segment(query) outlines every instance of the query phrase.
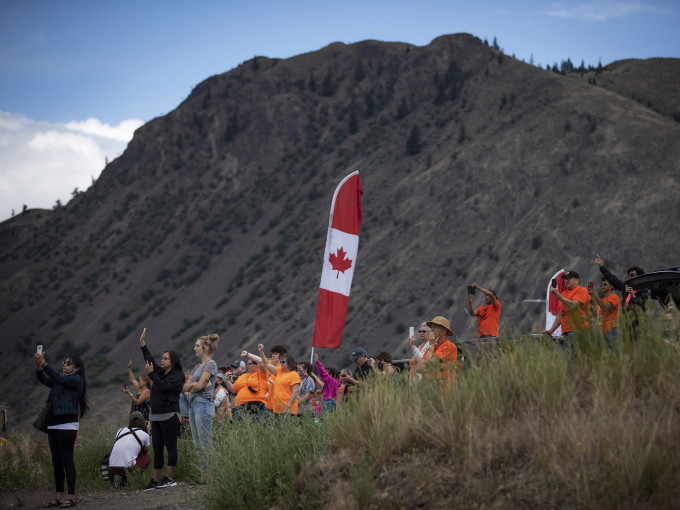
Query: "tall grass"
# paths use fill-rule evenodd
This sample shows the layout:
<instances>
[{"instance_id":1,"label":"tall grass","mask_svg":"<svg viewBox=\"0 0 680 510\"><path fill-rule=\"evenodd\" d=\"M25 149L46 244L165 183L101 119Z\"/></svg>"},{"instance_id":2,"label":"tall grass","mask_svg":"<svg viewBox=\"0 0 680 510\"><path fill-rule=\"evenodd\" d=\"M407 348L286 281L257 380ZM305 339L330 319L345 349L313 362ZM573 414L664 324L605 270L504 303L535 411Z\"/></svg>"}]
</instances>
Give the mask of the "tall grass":
<instances>
[{"instance_id":1,"label":"tall grass","mask_svg":"<svg viewBox=\"0 0 680 510\"><path fill-rule=\"evenodd\" d=\"M50 450L46 433L35 436L19 433L6 436L7 442L0 447L0 492L5 493L26 490L54 490L54 481ZM74 450L74 460L76 467L76 492L89 492L109 489L110 485L102 480L100 468L102 457L111 451L117 429L87 428L78 433ZM178 443L179 462L175 474L178 479L190 481L198 479L199 473L194 445L189 432L181 437ZM152 476L151 468L142 473L134 472L128 474L128 487L133 490L141 489L146 485ZM167 454L164 465L167 466Z\"/></svg>"},{"instance_id":2,"label":"tall grass","mask_svg":"<svg viewBox=\"0 0 680 510\"><path fill-rule=\"evenodd\" d=\"M246 422L218 428L213 435L215 454L211 469L211 481L207 488L205 502L208 507L218 509L224 508L225 502L236 508L269 508L274 505L292 505L295 478L310 461L326 453L330 440L327 422L316 423L306 418L294 418L284 423L272 418L259 422Z\"/></svg>"},{"instance_id":3,"label":"tall grass","mask_svg":"<svg viewBox=\"0 0 680 510\"><path fill-rule=\"evenodd\" d=\"M395 461L409 452L436 452L439 462L447 464L470 505L480 504L499 487L498 480L509 473L540 483L541 495L531 495L546 504L562 503L574 507L640 507L675 508L680 498L680 354L676 345L666 340L658 321L644 324L636 342L626 333L613 352L592 336L575 341L568 348L530 337L472 354L473 364L458 374L454 384L444 389L438 381L429 381L410 393L389 381L377 381L363 389L352 413L341 413L333 431L337 445L348 450L357 444L377 462L377 471L393 468Z\"/></svg>"}]
</instances>

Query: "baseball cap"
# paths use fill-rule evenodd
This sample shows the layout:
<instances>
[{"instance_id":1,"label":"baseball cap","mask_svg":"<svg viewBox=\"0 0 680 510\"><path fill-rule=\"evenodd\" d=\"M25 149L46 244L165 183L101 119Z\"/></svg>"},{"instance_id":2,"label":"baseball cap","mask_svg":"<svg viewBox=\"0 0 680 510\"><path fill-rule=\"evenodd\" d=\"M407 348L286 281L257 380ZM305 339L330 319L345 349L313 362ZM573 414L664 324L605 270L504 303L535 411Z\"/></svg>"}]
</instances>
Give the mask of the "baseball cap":
<instances>
[{"instance_id":1,"label":"baseball cap","mask_svg":"<svg viewBox=\"0 0 680 510\"><path fill-rule=\"evenodd\" d=\"M575 271L566 271L562 276L563 279L571 278L575 278L580 279L580 278L579 274Z\"/></svg>"},{"instance_id":2,"label":"baseball cap","mask_svg":"<svg viewBox=\"0 0 680 510\"><path fill-rule=\"evenodd\" d=\"M368 353L363 348L359 347L357 347L352 352L349 358L349 360L354 361L360 356L362 355L366 355Z\"/></svg>"},{"instance_id":3,"label":"baseball cap","mask_svg":"<svg viewBox=\"0 0 680 510\"><path fill-rule=\"evenodd\" d=\"M231 365L232 368L236 368L240 367L245 369L246 367L246 366L245 362L241 360L238 360L231 364Z\"/></svg>"}]
</instances>

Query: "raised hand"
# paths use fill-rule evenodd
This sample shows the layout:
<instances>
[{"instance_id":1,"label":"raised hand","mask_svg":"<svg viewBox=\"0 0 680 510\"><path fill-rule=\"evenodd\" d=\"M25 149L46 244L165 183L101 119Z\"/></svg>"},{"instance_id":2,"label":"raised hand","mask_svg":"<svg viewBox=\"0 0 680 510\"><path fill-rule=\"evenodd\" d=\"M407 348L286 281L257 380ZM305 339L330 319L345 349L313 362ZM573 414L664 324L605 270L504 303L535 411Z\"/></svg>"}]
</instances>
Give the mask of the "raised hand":
<instances>
[{"instance_id":1,"label":"raised hand","mask_svg":"<svg viewBox=\"0 0 680 510\"><path fill-rule=\"evenodd\" d=\"M144 347L145 345L145 336L146 328L144 328L142 333L140 337L140 347Z\"/></svg>"}]
</instances>

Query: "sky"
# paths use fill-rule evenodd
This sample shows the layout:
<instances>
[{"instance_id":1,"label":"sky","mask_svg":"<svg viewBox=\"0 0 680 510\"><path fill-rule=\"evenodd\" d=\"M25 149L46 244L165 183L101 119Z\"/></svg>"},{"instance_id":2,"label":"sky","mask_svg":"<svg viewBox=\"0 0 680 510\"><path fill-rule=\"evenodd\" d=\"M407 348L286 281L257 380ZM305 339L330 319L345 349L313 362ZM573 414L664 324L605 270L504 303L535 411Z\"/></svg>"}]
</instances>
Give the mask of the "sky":
<instances>
[{"instance_id":1,"label":"sky","mask_svg":"<svg viewBox=\"0 0 680 510\"><path fill-rule=\"evenodd\" d=\"M492 43L494 37L505 53L544 67L570 58L575 64L598 65L629 58L680 57L680 3L676 0L595 0L555 2L534 0L374 0L221 0L199 0L192 2L173 0L117 0L113 3L88 0L0 0L0 222L29 208L52 208L58 200L65 205L76 189L86 190L109 162L122 154L138 126L175 109L203 79L223 73L256 56L284 58L320 49L334 42L352 43L368 39L405 42L423 47L440 35L466 32Z\"/></svg>"}]
</instances>

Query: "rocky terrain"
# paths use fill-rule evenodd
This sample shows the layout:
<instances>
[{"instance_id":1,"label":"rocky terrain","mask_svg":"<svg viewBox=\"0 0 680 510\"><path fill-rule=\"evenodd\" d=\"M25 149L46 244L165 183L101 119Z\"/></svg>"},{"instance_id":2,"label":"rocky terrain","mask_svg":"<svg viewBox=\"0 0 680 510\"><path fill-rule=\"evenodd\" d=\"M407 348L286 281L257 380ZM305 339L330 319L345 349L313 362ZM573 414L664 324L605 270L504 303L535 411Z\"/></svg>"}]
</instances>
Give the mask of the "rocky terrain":
<instances>
[{"instance_id":1,"label":"rocky terrain","mask_svg":"<svg viewBox=\"0 0 680 510\"><path fill-rule=\"evenodd\" d=\"M592 254L598 251L617 275L633 262L649 270L677 265L680 209L680 107L675 89L680 77L678 59L625 60L583 73L558 74L523 63L465 33L439 37L426 46L369 41L348 45L339 43L285 60L257 57L223 74L205 79L177 109L140 127L122 157L110 162L93 186L56 210L28 210L0 224L0 363L6 375L0 383L0 404L7 405L11 424L23 424L37 412L46 391L36 383L30 358L37 344L44 344L49 361L74 352L86 360L93 410L88 422L110 424L123 416L129 404L122 391L128 359L133 358L137 374L142 368L137 339L144 326L152 352L176 348L189 368L194 362L191 347L197 334L219 332L218 365L229 365L243 348L284 343L299 360L309 357L329 208L334 189L345 175L359 169L363 184L363 224L343 347L319 353L328 366L348 366L347 354L355 345L405 356L407 327L441 314L449 317L458 338L475 336L477 322L466 315L466 285L475 282L496 290L503 305L501 333L541 328L544 306L523 300L542 298L548 279L559 268L576 269L586 281L598 277Z\"/></svg>"}]
</instances>

